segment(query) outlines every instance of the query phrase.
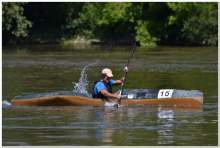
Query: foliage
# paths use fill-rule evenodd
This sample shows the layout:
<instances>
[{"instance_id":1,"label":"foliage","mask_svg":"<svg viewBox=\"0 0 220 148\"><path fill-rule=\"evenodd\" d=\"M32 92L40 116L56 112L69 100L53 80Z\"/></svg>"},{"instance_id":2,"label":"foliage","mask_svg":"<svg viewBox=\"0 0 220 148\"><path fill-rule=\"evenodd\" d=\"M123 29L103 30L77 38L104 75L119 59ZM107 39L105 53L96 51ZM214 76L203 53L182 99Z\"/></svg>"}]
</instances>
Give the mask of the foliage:
<instances>
[{"instance_id":1,"label":"foliage","mask_svg":"<svg viewBox=\"0 0 220 148\"><path fill-rule=\"evenodd\" d=\"M115 40L120 40L119 36L120 37L128 35L132 24L130 23L129 25L129 22L133 20L132 19L129 9L132 5L129 3L87 3L83 8L78 18L73 21L72 26L74 29L78 30L79 34L90 37L95 37L99 38L104 41Z\"/></svg>"},{"instance_id":2,"label":"foliage","mask_svg":"<svg viewBox=\"0 0 220 148\"><path fill-rule=\"evenodd\" d=\"M97 19L99 18L99 7L96 7L96 4L86 3L82 9L81 13L80 11L79 13L79 17L75 19L69 18L71 19L67 27L72 29L75 30L77 35L86 36L87 38L94 37L92 33L94 30L96 26Z\"/></svg>"},{"instance_id":3,"label":"foliage","mask_svg":"<svg viewBox=\"0 0 220 148\"><path fill-rule=\"evenodd\" d=\"M2 13L3 17L2 21L3 25L2 26L3 32L16 37L24 37L28 35L28 27L29 29L32 25L32 23L28 20L27 19L23 14L24 9L23 8L24 3L15 3L3 2L3 6Z\"/></svg>"},{"instance_id":4,"label":"foliage","mask_svg":"<svg viewBox=\"0 0 220 148\"><path fill-rule=\"evenodd\" d=\"M189 42L197 44L206 45L217 45L217 39L218 41L217 34L217 30L218 26L217 21L218 14L217 9L217 3L169 3L168 6L172 9L174 13L172 13L174 14L169 16L169 25L175 25L179 26L180 29L182 34L180 37L184 38Z\"/></svg>"},{"instance_id":5,"label":"foliage","mask_svg":"<svg viewBox=\"0 0 220 148\"><path fill-rule=\"evenodd\" d=\"M148 24L147 22L139 21L138 22L138 23L136 27L135 28L137 32L136 33L136 41L139 41L141 46L146 47L152 48L156 46L156 42L159 40L155 37L152 37L148 30Z\"/></svg>"},{"instance_id":6,"label":"foliage","mask_svg":"<svg viewBox=\"0 0 220 148\"><path fill-rule=\"evenodd\" d=\"M24 6L24 14L33 24L32 28L30 30L30 36L35 40L42 42L44 42L48 40L48 42L54 42L58 40L60 41L63 38L71 37L76 33L74 29L70 28L69 25L71 21L78 17L78 12L80 12L82 7L84 3L63 3L57 2L49 3L43 2L31 3L32 2L28 3Z\"/></svg>"},{"instance_id":7,"label":"foliage","mask_svg":"<svg viewBox=\"0 0 220 148\"><path fill-rule=\"evenodd\" d=\"M21 37L27 36L29 30L29 40L40 39L36 41L45 40L49 38L53 41L58 40L62 40L68 38L72 39L78 37L82 37L86 39L97 39L101 42L115 44L130 44L137 41L141 46L152 47L163 44L170 45L217 45L218 38L217 34L218 30L217 16L217 3L168 3L162 2L156 3L150 2L114 2L96 3L92 2L50 3L46 2L30 3L15 3L3 2L3 36L4 38L9 35L22 39Z\"/></svg>"}]
</instances>

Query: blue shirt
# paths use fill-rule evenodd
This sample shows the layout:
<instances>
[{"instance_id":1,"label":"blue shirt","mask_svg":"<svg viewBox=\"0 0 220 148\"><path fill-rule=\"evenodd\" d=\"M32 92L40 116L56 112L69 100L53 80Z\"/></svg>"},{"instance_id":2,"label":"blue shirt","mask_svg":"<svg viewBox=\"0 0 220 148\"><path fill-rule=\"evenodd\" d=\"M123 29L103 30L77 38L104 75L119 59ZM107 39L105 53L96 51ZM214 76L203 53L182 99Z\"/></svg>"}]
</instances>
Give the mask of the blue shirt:
<instances>
[{"instance_id":1,"label":"blue shirt","mask_svg":"<svg viewBox=\"0 0 220 148\"><path fill-rule=\"evenodd\" d=\"M106 90L111 93L112 93L112 91L111 87L114 83L115 85L115 80L109 80L109 82L107 86L105 85L103 81L98 81L95 85L93 89L94 94L97 95L102 91L100 90Z\"/></svg>"}]
</instances>

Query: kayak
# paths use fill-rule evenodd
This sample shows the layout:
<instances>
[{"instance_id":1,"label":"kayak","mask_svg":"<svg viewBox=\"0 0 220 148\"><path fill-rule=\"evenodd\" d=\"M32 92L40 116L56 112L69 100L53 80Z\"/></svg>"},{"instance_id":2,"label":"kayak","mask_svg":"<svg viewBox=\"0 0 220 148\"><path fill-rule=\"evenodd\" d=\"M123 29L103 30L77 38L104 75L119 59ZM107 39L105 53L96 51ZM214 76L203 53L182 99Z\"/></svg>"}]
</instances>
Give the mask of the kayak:
<instances>
[{"instance_id":1,"label":"kayak","mask_svg":"<svg viewBox=\"0 0 220 148\"><path fill-rule=\"evenodd\" d=\"M55 96L43 97L28 99L22 99L12 100L12 106L24 105L27 106L103 106L105 102L100 99L94 99L81 96L64 96L60 95L62 96ZM156 99L158 98L152 99L145 98L143 99L131 99L133 100L126 99L122 99L121 104L125 106L130 105L173 105L177 106L196 107L201 107L203 103L203 98L199 97L195 97L193 98L168 98Z\"/></svg>"},{"instance_id":2,"label":"kayak","mask_svg":"<svg viewBox=\"0 0 220 148\"><path fill-rule=\"evenodd\" d=\"M201 108L203 104L203 93L199 91L195 90L186 91L186 90L164 89L157 90L153 89L134 89L132 90L125 90L125 94L122 97L121 104L122 106L137 105L149 105L172 106L190 107L194 108ZM92 98L89 96L78 95L74 95L69 92L59 92L57 93L51 93L54 95L40 95L34 96L31 98L26 97L22 97L16 98L12 100L12 106L103 106L105 102L101 99L97 98L96 99Z\"/></svg>"}]
</instances>

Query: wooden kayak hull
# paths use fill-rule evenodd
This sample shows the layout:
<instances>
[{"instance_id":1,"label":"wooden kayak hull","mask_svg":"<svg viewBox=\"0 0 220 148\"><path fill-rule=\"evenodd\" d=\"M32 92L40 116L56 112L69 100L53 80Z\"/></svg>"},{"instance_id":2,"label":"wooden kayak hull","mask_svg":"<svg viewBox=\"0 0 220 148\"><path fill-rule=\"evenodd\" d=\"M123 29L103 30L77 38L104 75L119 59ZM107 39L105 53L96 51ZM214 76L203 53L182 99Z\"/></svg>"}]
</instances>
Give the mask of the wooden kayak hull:
<instances>
[{"instance_id":1,"label":"wooden kayak hull","mask_svg":"<svg viewBox=\"0 0 220 148\"><path fill-rule=\"evenodd\" d=\"M62 96L52 96L40 97L28 99L16 99L12 100L12 106L103 106L105 102L100 99L94 99L86 97L78 96L64 96L60 95ZM132 105L156 105L175 106L184 106L189 107L198 108L202 107L203 103L203 97L192 97L190 98L172 98L152 99L122 99L121 104L125 106Z\"/></svg>"}]
</instances>

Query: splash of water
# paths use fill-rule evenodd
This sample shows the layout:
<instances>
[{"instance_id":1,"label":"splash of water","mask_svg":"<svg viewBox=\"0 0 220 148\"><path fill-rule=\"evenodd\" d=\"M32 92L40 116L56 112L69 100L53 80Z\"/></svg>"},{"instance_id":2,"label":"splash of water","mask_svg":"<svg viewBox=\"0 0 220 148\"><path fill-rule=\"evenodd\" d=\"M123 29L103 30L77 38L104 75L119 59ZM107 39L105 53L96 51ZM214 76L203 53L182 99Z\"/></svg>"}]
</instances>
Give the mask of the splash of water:
<instances>
[{"instance_id":1,"label":"splash of water","mask_svg":"<svg viewBox=\"0 0 220 148\"><path fill-rule=\"evenodd\" d=\"M77 94L83 95L89 97L91 97L91 93L90 95L87 90L87 86L89 82L87 79L87 75L86 71L88 67L94 65L98 63L98 61L95 62L87 65L82 69L80 76L79 82L75 83L77 82L73 82L74 87L73 92Z\"/></svg>"}]
</instances>

